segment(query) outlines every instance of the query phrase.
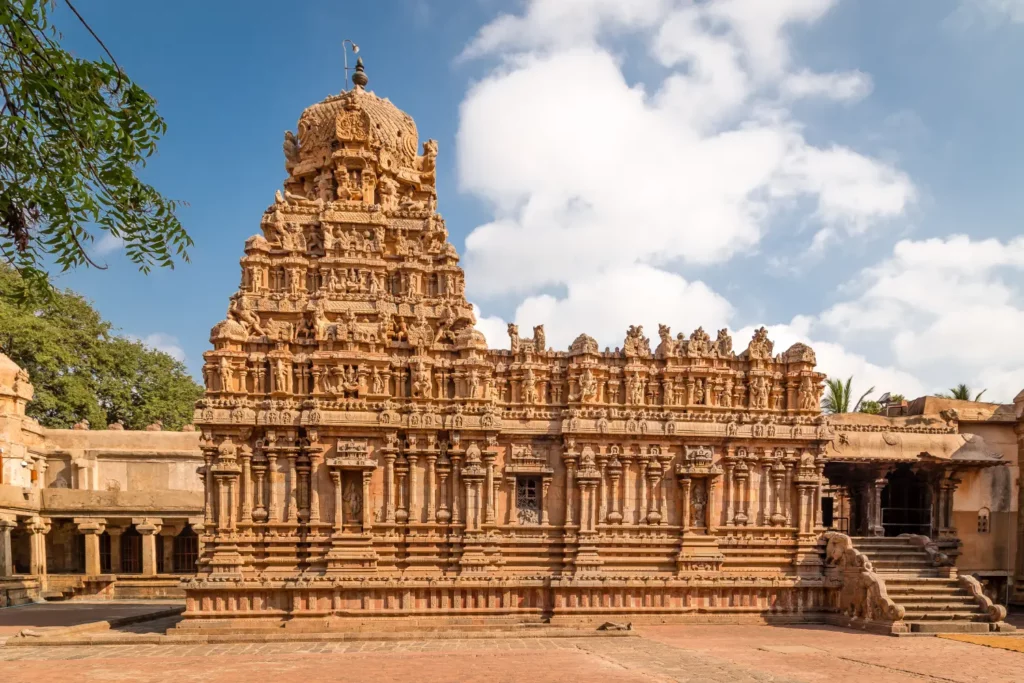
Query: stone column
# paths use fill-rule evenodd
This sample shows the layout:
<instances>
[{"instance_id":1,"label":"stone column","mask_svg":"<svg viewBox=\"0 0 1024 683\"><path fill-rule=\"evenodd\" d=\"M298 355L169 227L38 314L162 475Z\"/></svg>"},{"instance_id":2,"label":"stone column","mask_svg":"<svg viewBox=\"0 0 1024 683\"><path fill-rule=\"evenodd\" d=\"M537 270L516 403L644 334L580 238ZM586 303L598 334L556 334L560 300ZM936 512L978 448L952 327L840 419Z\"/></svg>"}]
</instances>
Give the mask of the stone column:
<instances>
[{"instance_id":1,"label":"stone column","mask_svg":"<svg viewBox=\"0 0 1024 683\"><path fill-rule=\"evenodd\" d=\"M547 502L547 498L550 485L550 481L546 476L542 481L542 489L540 498L538 502L540 510L540 523L543 525L549 525L549 506Z\"/></svg>"},{"instance_id":2,"label":"stone column","mask_svg":"<svg viewBox=\"0 0 1024 683\"><path fill-rule=\"evenodd\" d=\"M706 516L705 527L707 535L711 536L716 532L718 524L717 516L718 514L718 477L715 475L710 475L706 480L707 499L705 512Z\"/></svg>"},{"instance_id":3,"label":"stone column","mask_svg":"<svg viewBox=\"0 0 1024 683\"><path fill-rule=\"evenodd\" d=\"M733 517L734 523L739 526L747 526L749 519L746 510L747 483L749 482L749 470L745 462L741 462L734 468L733 475L735 487L735 509Z\"/></svg>"},{"instance_id":4,"label":"stone column","mask_svg":"<svg viewBox=\"0 0 1024 683\"><path fill-rule=\"evenodd\" d=\"M632 508L629 505L629 495L635 491L635 482L632 481L630 476L632 465L635 460L632 456L624 456L624 462L621 479L621 490L623 493L619 510L622 517L622 522L629 524L633 523L632 514L635 510L635 503Z\"/></svg>"},{"instance_id":5,"label":"stone column","mask_svg":"<svg viewBox=\"0 0 1024 683\"><path fill-rule=\"evenodd\" d=\"M868 520L868 535L879 537L884 536L884 527L882 523L882 517L881 494L888 482L887 478L883 475L870 482L868 489L869 493Z\"/></svg>"},{"instance_id":6,"label":"stone column","mask_svg":"<svg viewBox=\"0 0 1024 683\"><path fill-rule=\"evenodd\" d=\"M494 454L484 454L485 464L485 474L486 472L485 486L486 502L485 523L492 524L495 522L495 509L496 507L494 497L495 489L494 466Z\"/></svg>"},{"instance_id":7,"label":"stone column","mask_svg":"<svg viewBox=\"0 0 1024 683\"><path fill-rule=\"evenodd\" d=\"M661 464L663 469L659 482L660 496L660 502L659 506L660 518L662 524L667 524L669 521L667 507L668 489L670 477L669 462L667 460Z\"/></svg>"},{"instance_id":8,"label":"stone column","mask_svg":"<svg viewBox=\"0 0 1024 683\"><path fill-rule=\"evenodd\" d=\"M368 534L372 532L373 522L373 512L371 504L371 494L372 470L364 470L362 473L362 530L364 534Z\"/></svg>"},{"instance_id":9,"label":"stone column","mask_svg":"<svg viewBox=\"0 0 1024 683\"><path fill-rule=\"evenodd\" d=\"M251 453L243 452L241 456L242 464L242 472L240 485L241 503L241 522L249 525L252 521L252 489L251 462L252 457ZM165 563L165 570L168 568Z\"/></svg>"},{"instance_id":10,"label":"stone column","mask_svg":"<svg viewBox=\"0 0 1024 683\"><path fill-rule=\"evenodd\" d=\"M607 501L608 495L606 482L607 460L607 455L603 452L599 455L597 463L600 476L597 485L598 509L598 516L597 520L598 524L603 524L607 523Z\"/></svg>"},{"instance_id":11,"label":"stone column","mask_svg":"<svg viewBox=\"0 0 1024 683\"><path fill-rule=\"evenodd\" d=\"M648 462L645 457L637 460L637 473L640 488L639 493L639 509L637 521L638 524L647 524L648 504L647 473Z\"/></svg>"},{"instance_id":12,"label":"stone column","mask_svg":"<svg viewBox=\"0 0 1024 683\"><path fill-rule=\"evenodd\" d=\"M211 451L204 449L205 465L201 474L204 486L204 524L206 528L212 528L214 524L213 502L214 494L215 480L211 470L211 466L212 460Z\"/></svg>"},{"instance_id":13,"label":"stone column","mask_svg":"<svg viewBox=\"0 0 1024 683\"><path fill-rule=\"evenodd\" d=\"M435 516L436 523L447 524L451 519L451 514L448 502L449 497L447 481L450 470L450 465L443 461L438 469L439 483L439 506Z\"/></svg>"},{"instance_id":14,"label":"stone column","mask_svg":"<svg viewBox=\"0 0 1024 683\"><path fill-rule=\"evenodd\" d=\"M15 527L17 523L14 516L4 515L0 517L0 577L8 577L13 576L14 572L13 567L13 555L11 537L11 529Z\"/></svg>"},{"instance_id":15,"label":"stone column","mask_svg":"<svg viewBox=\"0 0 1024 683\"><path fill-rule=\"evenodd\" d=\"M725 526L730 527L734 525L734 512L731 497L733 482L733 474L734 465L733 461L734 455L734 447L727 447L724 461L723 498L723 504L725 508Z\"/></svg>"},{"instance_id":16,"label":"stone column","mask_svg":"<svg viewBox=\"0 0 1024 683\"><path fill-rule=\"evenodd\" d=\"M309 524L314 526L320 524L321 520L321 515L318 482L318 474L320 467L321 458L319 453L314 452L309 455L310 461L310 468L308 477L309 483Z\"/></svg>"},{"instance_id":17,"label":"stone column","mask_svg":"<svg viewBox=\"0 0 1024 683\"><path fill-rule=\"evenodd\" d=\"M479 508L478 501L479 489L475 481L468 479L463 479L465 490L466 518L466 532L473 531L478 528L478 517L477 513Z\"/></svg>"},{"instance_id":18,"label":"stone column","mask_svg":"<svg viewBox=\"0 0 1024 683\"><path fill-rule=\"evenodd\" d=\"M514 476L508 476L504 479L509 486L508 521L508 525L518 525L517 495L517 478Z\"/></svg>"},{"instance_id":19,"label":"stone column","mask_svg":"<svg viewBox=\"0 0 1024 683\"><path fill-rule=\"evenodd\" d=\"M162 520L156 519L147 519L140 523L135 524L136 529L142 537L142 575L147 576L155 576L157 572L156 539L157 535L162 527Z\"/></svg>"},{"instance_id":20,"label":"stone column","mask_svg":"<svg viewBox=\"0 0 1024 683\"><path fill-rule=\"evenodd\" d=\"M110 539L110 570L111 574L118 574L122 572L122 558L121 551L122 535L125 528L108 526L106 531Z\"/></svg>"},{"instance_id":21,"label":"stone column","mask_svg":"<svg viewBox=\"0 0 1024 683\"><path fill-rule=\"evenodd\" d=\"M419 508L418 484L417 473L418 455L409 453L407 456L408 462L408 486L406 499L407 503L407 507L408 521L415 523L422 522L421 512Z\"/></svg>"},{"instance_id":22,"label":"stone column","mask_svg":"<svg viewBox=\"0 0 1024 683\"><path fill-rule=\"evenodd\" d=\"M238 485L238 480L236 475L229 475L227 480L228 500L228 529L234 531L236 528L236 511L238 507L238 495L237 491Z\"/></svg>"},{"instance_id":23,"label":"stone column","mask_svg":"<svg viewBox=\"0 0 1024 683\"><path fill-rule=\"evenodd\" d=\"M946 537L955 535L955 528L953 522L953 512L955 491L961 480L951 477L945 478L940 482L940 513L941 517L940 528L940 535Z\"/></svg>"},{"instance_id":24,"label":"stone column","mask_svg":"<svg viewBox=\"0 0 1024 683\"><path fill-rule=\"evenodd\" d=\"M333 525L334 533L341 534L343 527L343 520L342 473L338 470L332 470L330 474L334 488L334 520Z\"/></svg>"},{"instance_id":25,"label":"stone column","mask_svg":"<svg viewBox=\"0 0 1024 683\"><path fill-rule=\"evenodd\" d=\"M90 576L97 576L101 574L101 569L99 545L99 538L105 529L105 519L89 518L78 518L73 521L78 527L79 532L83 534L85 541L85 575Z\"/></svg>"},{"instance_id":26,"label":"stone column","mask_svg":"<svg viewBox=\"0 0 1024 683\"><path fill-rule=\"evenodd\" d=\"M578 484L580 492L580 505L579 526L581 532L588 532L592 530L591 498L592 484L589 480L579 480Z\"/></svg>"},{"instance_id":27,"label":"stone column","mask_svg":"<svg viewBox=\"0 0 1024 683\"><path fill-rule=\"evenodd\" d=\"M784 467L781 463L777 463L772 468L770 477L772 486L770 523L774 526L781 526L786 523L786 518L780 507L783 501L782 491L786 476Z\"/></svg>"},{"instance_id":28,"label":"stone column","mask_svg":"<svg viewBox=\"0 0 1024 683\"><path fill-rule=\"evenodd\" d=\"M437 454L430 453L426 456L427 464L426 473L427 481L426 504L426 522L435 522L435 508L436 476L435 471L437 459Z\"/></svg>"},{"instance_id":29,"label":"stone column","mask_svg":"<svg viewBox=\"0 0 1024 683\"><path fill-rule=\"evenodd\" d=\"M396 455L392 452L388 452L384 454L385 462L385 486L386 508L385 521L388 523L395 523L395 518L396 507L395 500L395 485L394 466Z\"/></svg>"},{"instance_id":30,"label":"stone column","mask_svg":"<svg viewBox=\"0 0 1024 683\"><path fill-rule=\"evenodd\" d=\"M296 461L296 452L287 452L288 466L288 478L286 502L286 522L294 524L298 523L298 487Z\"/></svg>"},{"instance_id":31,"label":"stone column","mask_svg":"<svg viewBox=\"0 0 1024 683\"><path fill-rule=\"evenodd\" d=\"M268 491L268 522L280 522L280 509L278 499L277 488L274 481L277 468L277 454L273 451L268 451L267 455L268 459L267 479Z\"/></svg>"},{"instance_id":32,"label":"stone column","mask_svg":"<svg viewBox=\"0 0 1024 683\"><path fill-rule=\"evenodd\" d=\"M682 531L687 532L691 526L690 502L691 498L691 479L687 476L685 477L680 477L679 480L681 491L681 498L680 503L681 517L680 524Z\"/></svg>"},{"instance_id":33,"label":"stone column","mask_svg":"<svg viewBox=\"0 0 1024 683\"><path fill-rule=\"evenodd\" d=\"M565 519L564 526L568 527L573 525L573 506L574 478L575 463L571 460L566 460L565 493Z\"/></svg>"},{"instance_id":34,"label":"stone column","mask_svg":"<svg viewBox=\"0 0 1024 683\"><path fill-rule=\"evenodd\" d=\"M406 475L410 469L407 463L398 463L395 468L396 485L397 507L395 515L395 520L400 524L405 524L409 519L409 513L406 507L407 496L404 485Z\"/></svg>"},{"instance_id":35,"label":"stone column","mask_svg":"<svg viewBox=\"0 0 1024 683\"><path fill-rule=\"evenodd\" d=\"M43 517L33 517L28 524L27 528L30 534L30 574L36 576L45 576L47 572L46 543L46 534L51 530L50 519Z\"/></svg>"},{"instance_id":36,"label":"stone column","mask_svg":"<svg viewBox=\"0 0 1024 683\"><path fill-rule=\"evenodd\" d=\"M266 477L267 469L265 465L257 464L253 464L252 469L254 475L253 486L255 500L252 518L259 522L265 522L267 519L267 514L265 502Z\"/></svg>"},{"instance_id":37,"label":"stone column","mask_svg":"<svg viewBox=\"0 0 1024 683\"><path fill-rule=\"evenodd\" d=\"M611 509L607 516L608 523L615 524L621 524L623 517L620 510L619 485L620 477L623 469L621 464L617 458L614 458L608 467L608 473L610 480L611 504Z\"/></svg>"},{"instance_id":38,"label":"stone column","mask_svg":"<svg viewBox=\"0 0 1024 683\"><path fill-rule=\"evenodd\" d=\"M463 494L463 489L461 485L461 457L457 455L452 455L452 483L451 487L452 493L451 507L452 523L457 524L461 523L462 519L462 506L461 502Z\"/></svg>"},{"instance_id":39,"label":"stone column","mask_svg":"<svg viewBox=\"0 0 1024 683\"><path fill-rule=\"evenodd\" d=\"M157 552L162 552L163 556L163 573L168 574L174 573L174 561L173 556L174 540L176 529L173 528L169 529L165 527L158 537L157 548Z\"/></svg>"}]
</instances>

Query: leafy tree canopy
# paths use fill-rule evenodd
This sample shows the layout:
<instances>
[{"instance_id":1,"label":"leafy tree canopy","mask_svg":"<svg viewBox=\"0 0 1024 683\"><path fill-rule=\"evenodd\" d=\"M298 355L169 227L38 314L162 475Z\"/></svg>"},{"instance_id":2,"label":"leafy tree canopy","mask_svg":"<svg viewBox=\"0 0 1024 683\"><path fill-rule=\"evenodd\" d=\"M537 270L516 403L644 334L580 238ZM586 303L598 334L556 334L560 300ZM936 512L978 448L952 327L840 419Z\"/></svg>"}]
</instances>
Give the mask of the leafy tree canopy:
<instances>
[{"instance_id":1,"label":"leafy tree canopy","mask_svg":"<svg viewBox=\"0 0 1024 683\"><path fill-rule=\"evenodd\" d=\"M9 357L28 372L35 389L35 399L28 405L27 412L45 426L65 429L86 418L95 429L120 421L127 429L141 429L159 419L167 429L178 429L191 421L194 403L204 391L191 377L182 363L163 352L151 349L139 342L114 334L114 330L84 298L70 290L56 291L32 307L19 306L10 299L23 285L20 275L12 268L0 265L0 344Z\"/></svg>"},{"instance_id":2,"label":"leafy tree canopy","mask_svg":"<svg viewBox=\"0 0 1024 683\"><path fill-rule=\"evenodd\" d=\"M878 401L870 400L864 400L860 405L859 412L870 414L880 414L882 406Z\"/></svg>"},{"instance_id":3,"label":"leafy tree canopy","mask_svg":"<svg viewBox=\"0 0 1024 683\"><path fill-rule=\"evenodd\" d=\"M127 77L69 0L61 0L96 40L111 61L85 61L60 48L58 32L49 19L57 0L0 0L0 257L21 272L20 290L14 294L23 300L50 294L48 268L68 269L87 264L105 269L90 258L88 248L98 234L120 239L129 258L145 273L153 266L173 267L175 257L187 261L192 241L175 215L180 203L166 198L136 175L153 153L167 125L157 113L155 100Z\"/></svg>"}]
</instances>

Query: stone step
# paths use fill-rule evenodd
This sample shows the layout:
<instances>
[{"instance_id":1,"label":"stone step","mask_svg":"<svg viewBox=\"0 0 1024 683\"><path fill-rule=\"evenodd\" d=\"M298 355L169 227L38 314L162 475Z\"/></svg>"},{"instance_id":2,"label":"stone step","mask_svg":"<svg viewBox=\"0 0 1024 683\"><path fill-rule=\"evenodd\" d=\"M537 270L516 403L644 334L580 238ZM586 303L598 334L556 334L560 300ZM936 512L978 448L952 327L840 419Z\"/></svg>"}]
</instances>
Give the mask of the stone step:
<instances>
[{"instance_id":1,"label":"stone step","mask_svg":"<svg viewBox=\"0 0 1024 683\"><path fill-rule=\"evenodd\" d=\"M891 560L881 560L877 561L872 561L872 565L876 571L887 571L892 572L895 570L908 570L912 572L920 571L927 572L934 572L935 568L930 563L922 562Z\"/></svg>"},{"instance_id":2,"label":"stone step","mask_svg":"<svg viewBox=\"0 0 1024 683\"><path fill-rule=\"evenodd\" d=\"M982 613L962 610L936 610L932 611L922 610L906 610L904 621L964 621L968 622L979 621L987 621L987 615Z\"/></svg>"},{"instance_id":3,"label":"stone step","mask_svg":"<svg viewBox=\"0 0 1024 683\"><path fill-rule=\"evenodd\" d=\"M922 621L913 621L905 620L912 633L987 633L990 629L990 624L983 622L960 621L952 622Z\"/></svg>"},{"instance_id":4,"label":"stone step","mask_svg":"<svg viewBox=\"0 0 1024 683\"><path fill-rule=\"evenodd\" d=\"M977 612L978 605L972 599L941 601L932 601L924 602L916 600L912 601L907 601L899 600L890 595L894 602L902 606L909 612L966 612Z\"/></svg>"},{"instance_id":5,"label":"stone step","mask_svg":"<svg viewBox=\"0 0 1024 683\"><path fill-rule=\"evenodd\" d=\"M886 587L890 592L923 595L969 595L966 591L956 584L923 583L919 584L912 582L902 581L898 582L886 580ZM889 578L883 576L883 580Z\"/></svg>"},{"instance_id":6,"label":"stone step","mask_svg":"<svg viewBox=\"0 0 1024 683\"><path fill-rule=\"evenodd\" d=\"M924 603L966 601L973 605L974 598L968 594L963 592L922 592L893 590L889 589L888 594L890 598L897 602L917 602Z\"/></svg>"},{"instance_id":7,"label":"stone step","mask_svg":"<svg viewBox=\"0 0 1024 683\"><path fill-rule=\"evenodd\" d=\"M887 548L867 549L860 550L869 557L907 556L918 557L927 559L927 553L916 548L901 547L897 548L895 547L891 548Z\"/></svg>"},{"instance_id":8,"label":"stone step","mask_svg":"<svg viewBox=\"0 0 1024 683\"><path fill-rule=\"evenodd\" d=\"M42 591L41 595L45 601L61 601L66 600L73 596L73 591L67 591L48 590Z\"/></svg>"}]
</instances>

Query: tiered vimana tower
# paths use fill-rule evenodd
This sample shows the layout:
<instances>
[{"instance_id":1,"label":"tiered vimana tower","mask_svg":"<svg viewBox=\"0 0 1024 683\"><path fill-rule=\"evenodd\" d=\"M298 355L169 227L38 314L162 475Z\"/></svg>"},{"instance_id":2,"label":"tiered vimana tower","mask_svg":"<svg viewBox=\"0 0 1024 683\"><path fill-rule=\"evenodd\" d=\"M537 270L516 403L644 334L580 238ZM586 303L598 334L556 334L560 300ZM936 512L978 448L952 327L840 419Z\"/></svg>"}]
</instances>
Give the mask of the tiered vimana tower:
<instances>
[{"instance_id":1,"label":"tiered vimana tower","mask_svg":"<svg viewBox=\"0 0 1024 683\"><path fill-rule=\"evenodd\" d=\"M768 614L806 620L827 609L819 549L823 452L830 433L818 410L821 380L812 350L799 344L776 356L763 328L739 354L725 329L713 339L701 329L674 338L664 326L655 350L639 326L628 329L623 349L600 352L594 339L581 334L565 352L548 349L541 325L528 340L510 325L510 350L488 350L464 294L464 276L436 205L434 140L420 144L413 119L370 91L360 62L350 90L307 108L284 146L288 179L244 249L241 290L231 298L228 318L213 328L204 368L207 395L197 405L195 421L202 431L206 501L200 573L188 582L185 627L265 625L344 627L350 617L393 619L434 617L506 620L600 621L627 612L631 620Z\"/></svg>"}]
</instances>

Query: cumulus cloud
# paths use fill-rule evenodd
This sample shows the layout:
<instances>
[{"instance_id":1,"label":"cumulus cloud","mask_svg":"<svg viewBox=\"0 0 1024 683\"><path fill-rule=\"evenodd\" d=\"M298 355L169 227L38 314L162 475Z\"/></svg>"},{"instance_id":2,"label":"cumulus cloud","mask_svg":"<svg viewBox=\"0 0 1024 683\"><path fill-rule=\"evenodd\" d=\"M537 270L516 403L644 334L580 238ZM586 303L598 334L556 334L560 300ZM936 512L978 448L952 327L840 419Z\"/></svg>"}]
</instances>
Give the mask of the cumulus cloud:
<instances>
[{"instance_id":1,"label":"cumulus cloud","mask_svg":"<svg viewBox=\"0 0 1024 683\"><path fill-rule=\"evenodd\" d=\"M186 355L177 337L164 333L158 332L142 337L134 335L126 335L127 338L137 341L153 349L166 353L177 361L184 362L186 359Z\"/></svg>"},{"instance_id":2,"label":"cumulus cloud","mask_svg":"<svg viewBox=\"0 0 1024 683\"><path fill-rule=\"evenodd\" d=\"M959 29L967 29L980 24L990 26L996 26L1007 23L1016 24L1024 24L1024 0L962 0L956 9L947 19L947 25Z\"/></svg>"},{"instance_id":3,"label":"cumulus cloud","mask_svg":"<svg viewBox=\"0 0 1024 683\"><path fill-rule=\"evenodd\" d=\"M737 325L736 346L743 349L752 332L751 320L739 320L730 301L687 273L699 266L722 264L758 250L769 232L779 233L802 248L821 252L903 217L918 193L911 179L895 165L840 143L810 143L794 104L809 97L850 105L871 95L871 77L856 69L820 73L798 60L791 49L793 28L814 26L839 0L717 0L711 3L682 0L530 0L521 14L503 15L480 30L463 54L463 59L493 59L492 69L469 89L461 105L457 147L460 187L488 203L492 217L467 237L464 262L470 294L485 307L514 300L507 316L524 330L543 322L550 345L564 349L581 331L596 337L601 346L620 346L627 325L643 324L654 337L657 323L671 324L677 332ZM822 372L912 396L960 381L983 382L1000 376L982 359L994 349L982 339L957 345L954 308L979 327L998 303L1007 330L1017 324L1010 298L1014 291L994 275L998 253L1014 245L993 245L900 243L890 257L862 273L840 302L823 312L794 316L789 323L768 324L779 351L798 341L814 346ZM625 77L622 46L640 45L662 74L641 84ZM938 283L937 267L966 245L976 272L957 264L958 282ZM492 346L507 348L505 320L491 311L477 323ZM933 302L917 310L913 301L930 295L958 303L951 310ZM935 373L934 365L963 368L963 374Z\"/></svg>"},{"instance_id":4,"label":"cumulus cloud","mask_svg":"<svg viewBox=\"0 0 1024 683\"><path fill-rule=\"evenodd\" d=\"M851 343L874 346L891 357L896 364L931 382L932 391L961 381L989 390L989 399L1009 400L1024 384L1024 348L1018 343L1024 328L1024 307L1021 296L1024 283L1024 236L1004 242L994 239L975 240L963 234L942 238L899 241L890 257L864 271L844 289L856 294L822 312L819 325Z\"/></svg>"},{"instance_id":5,"label":"cumulus cloud","mask_svg":"<svg viewBox=\"0 0 1024 683\"><path fill-rule=\"evenodd\" d=\"M524 297L554 286L576 286L590 278L612 278L642 264L671 272L676 265L720 263L756 248L778 213L803 199L814 208L810 218L833 235L861 234L884 220L900 216L914 196L914 186L902 171L843 146L815 147L805 140L800 125L779 102L819 95L848 100L865 95L871 80L858 72L817 74L792 65L787 28L816 21L834 4L831 0L726 0L704 3L646 0L632 4L599 0L533 0L521 16L505 15L484 27L466 50L466 56L496 55L500 62L468 92L460 108L458 163L461 188L488 201L494 219L474 230L466 240L466 266L473 295L484 298L513 293ZM664 80L647 85L627 81L620 58L601 42L604 35L625 33L641 41L655 61L669 69Z\"/></svg>"},{"instance_id":6,"label":"cumulus cloud","mask_svg":"<svg viewBox=\"0 0 1024 683\"><path fill-rule=\"evenodd\" d=\"M104 256L119 250L123 247L123 240L119 237L113 235L109 233L105 233L95 244L92 250L96 256Z\"/></svg>"},{"instance_id":7,"label":"cumulus cloud","mask_svg":"<svg viewBox=\"0 0 1024 683\"><path fill-rule=\"evenodd\" d=\"M804 70L797 73L790 74L781 81L781 89L782 93L793 98L820 97L842 101L853 102L864 98L870 93L873 87L871 78L862 72L858 71L823 74Z\"/></svg>"}]
</instances>

